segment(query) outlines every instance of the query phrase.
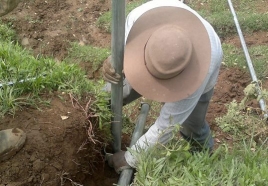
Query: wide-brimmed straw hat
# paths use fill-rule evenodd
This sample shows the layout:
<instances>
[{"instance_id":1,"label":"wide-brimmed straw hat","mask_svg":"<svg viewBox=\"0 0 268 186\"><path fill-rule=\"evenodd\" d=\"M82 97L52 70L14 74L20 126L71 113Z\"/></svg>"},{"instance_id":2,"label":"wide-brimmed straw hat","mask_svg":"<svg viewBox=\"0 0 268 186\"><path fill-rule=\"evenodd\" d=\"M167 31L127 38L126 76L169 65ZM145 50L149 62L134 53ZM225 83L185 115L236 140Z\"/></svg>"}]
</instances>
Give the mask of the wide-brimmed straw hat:
<instances>
[{"instance_id":1,"label":"wide-brimmed straw hat","mask_svg":"<svg viewBox=\"0 0 268 186\"><path fill-rule=\"evenodd\" d=\"M172 102L181 100L186 98L197 90L200 86L208 73L211 59L211 47L209 37L205 27L198 17L191 12L185 9L177 7L157 7L146 12L138 18L131 29L127 39L124 56L124 72L129 83L136 91L146 98L162 102Z\"/></svg>"}]
</instances>

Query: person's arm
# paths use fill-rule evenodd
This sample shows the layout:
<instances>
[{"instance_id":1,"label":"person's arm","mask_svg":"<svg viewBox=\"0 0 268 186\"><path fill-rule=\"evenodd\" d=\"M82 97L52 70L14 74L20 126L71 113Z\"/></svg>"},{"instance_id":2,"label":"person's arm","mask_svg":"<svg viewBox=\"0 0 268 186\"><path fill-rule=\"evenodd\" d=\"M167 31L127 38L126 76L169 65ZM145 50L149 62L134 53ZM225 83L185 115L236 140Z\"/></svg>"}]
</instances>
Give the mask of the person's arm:
<instances>
[{"instance_id":1,"label":"person's arm","mask_svg":"<svg viewBox=\"0 0 268 186\"><path fill-rule=\"evenodd\" d=\"M172 103L165 103L160 112L159 116L154 124L150 128L136 143L136 144L131 147L131 150L136 151L143 149L145 150L153 146L158 143L165 144L172 139L174 130L176 125L181 125L188 117L191 113L195 107L204 90L207 80L205 80L202 86L193 94L189 97L180 101ZM136 157L132 155L130 151L126 151L125 156L126 161L130 166L135 167L137 162Z\"/></svg>"}]
</instances>

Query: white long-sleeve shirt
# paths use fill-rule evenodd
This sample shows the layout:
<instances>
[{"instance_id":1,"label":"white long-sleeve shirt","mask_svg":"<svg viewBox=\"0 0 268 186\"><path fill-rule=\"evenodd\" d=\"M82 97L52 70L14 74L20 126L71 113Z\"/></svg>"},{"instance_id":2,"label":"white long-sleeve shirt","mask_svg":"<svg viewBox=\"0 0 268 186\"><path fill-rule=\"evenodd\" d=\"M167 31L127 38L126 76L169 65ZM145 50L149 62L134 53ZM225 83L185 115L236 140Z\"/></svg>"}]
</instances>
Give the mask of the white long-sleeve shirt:
<instances>
[{"instance_id":1,"label":"white long-sleeve shirt","mask_svg":"<svg viewBox=\"0 0 268 186\"><path fill-rule=\"evenodd\" d=\"M189 11L196 15L201 21L204 25L208 33L210 39L211 47L211 61L209 71L205 79L202 84L192 95L185 99L175 102L169 103L165 103L162 108L159 116L155 122L145 134L138 140L136 144L131 147L132 150L145 149L158 143L162 143L164 144L169 141L172 136L172 131L175 125L182 124L186 120L193 110L202 94L206 93L214 87L216 83L222 59L223 54L220 40L218 36L211 25L205 20L195 11L186 5L181 2L177 0L152 0L138 7L129 13L126 20L125 36L126 40L131 29L136 20L144 13L154 8L164 6L180 7ZM126 161L133 167L135 167L136 159L128 150L125 154Z\"/></svg>"}]
</instances>

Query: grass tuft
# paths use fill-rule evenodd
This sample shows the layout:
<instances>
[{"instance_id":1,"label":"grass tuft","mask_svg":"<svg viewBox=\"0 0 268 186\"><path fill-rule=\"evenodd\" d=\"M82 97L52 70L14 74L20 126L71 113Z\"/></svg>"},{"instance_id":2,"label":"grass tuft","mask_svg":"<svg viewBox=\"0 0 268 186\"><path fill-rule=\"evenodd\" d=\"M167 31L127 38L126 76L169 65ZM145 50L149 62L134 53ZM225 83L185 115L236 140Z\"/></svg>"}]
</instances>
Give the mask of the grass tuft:
<instances>
[{"instance_id":1,"label":"grass tuft","mask_svg":"<svg viewBox=\"0 0 268 186\"><path fill-rule=\"evenodd\" d=\"M267 155L267 146L260 146L253 149L251 144L244 141L243 145L237 146L230 150L223 145L216 150L211 156L206 152L202 152L190 155L187 149L187 145L182 143L182 141L175 140L173 143L167 144L165 148L157 146L154 147L145 152L143 152L138 155L139 161L133 184L137 186L158 186L171 185L182 186L187 185L191 186L208 185L216 186L221 185L265 185L268 181L267 177L268 169L267 165L268 161L266 157Z\"/></svg>"}]
</instances>

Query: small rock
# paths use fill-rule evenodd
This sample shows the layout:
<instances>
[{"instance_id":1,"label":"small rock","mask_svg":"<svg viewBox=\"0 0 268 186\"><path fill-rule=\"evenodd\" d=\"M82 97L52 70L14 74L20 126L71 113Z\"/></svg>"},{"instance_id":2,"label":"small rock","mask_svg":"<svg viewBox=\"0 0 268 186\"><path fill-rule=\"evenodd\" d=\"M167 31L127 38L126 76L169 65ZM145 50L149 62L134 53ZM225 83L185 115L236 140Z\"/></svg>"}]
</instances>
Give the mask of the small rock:
<instances>
[{"instance_id":1,"label":"small rock","mask_svg":"<svg viewBox=\"0 0 268 186\"><path fill-rule=\"evenodd\" d=\"M45 182L49 181L50 176L48 175L50 174L44 173L43 173L41 177L41 181L42 179L44 183Z\"/></svg>"},{"instance_id":2,"label":"small rock","mask_svg":"<svg viewBox=\"0 0 268 186\"><path fill-rule=\"evenodd\" d=\"M28 183L31 183L33 180L34 176L32 176L28 178Z\"/></svg>"},{"instance_id":3,"label":"small rock","mask_svg":"<svg viewBox=\"0 0 268 186\"><path fill-rule=\"evenodd\" d=\"M58 170L62 170L62 165L58 162L56 162L51 165L56 168Z\"/></svg>"},{"instance_id":4,"label":"small rock","mask_svg":"<svg viewBox=\"0 0 268 186\"><path fill-rule=\"evenodd\" d=\"M84 42L80 40L79 45L81 46L85 46L85 43Z\"/></svg>"},{"instance_id":5,"label":"small rock","mask_svg":"<svg viewBox=\"0 0 268 186\"><path fill-rule=\"evenodd\" d=\"M26 46L30 44L29 41L29 39L25 37L25 38L22 39L21 44L22 46Z\"/></svg>"},{"instance_id":6,"label":"small rock","mask_svg":"<svg viewBox=\"0 0 268 186\"><path fill-rule=\"evenodd\" d=\"M12 172L16 174L19 174L20 170L19 167L12 167Z\"/></svg>"},{"instance_id":7,"label":"small rock","mask_svg":"<svg viewBox=\"0 0 268 186\"><path fill-rule=\"evenodd\" d=\"M30 161L33 162L36 160L36 157L34 153L30 158Z\"/></svg>"},{"instance_id":8,"label":"small rock","mask_svg":"<svg viewBox=\"0 0 268 186\"><path fill-rule=\"evenodd\" d=\"M45 164L44 162L39 159L37 159L37 160L33 162L33 170L37 172L39 172L44 168Z\"/></svg>"}]
</instances>

